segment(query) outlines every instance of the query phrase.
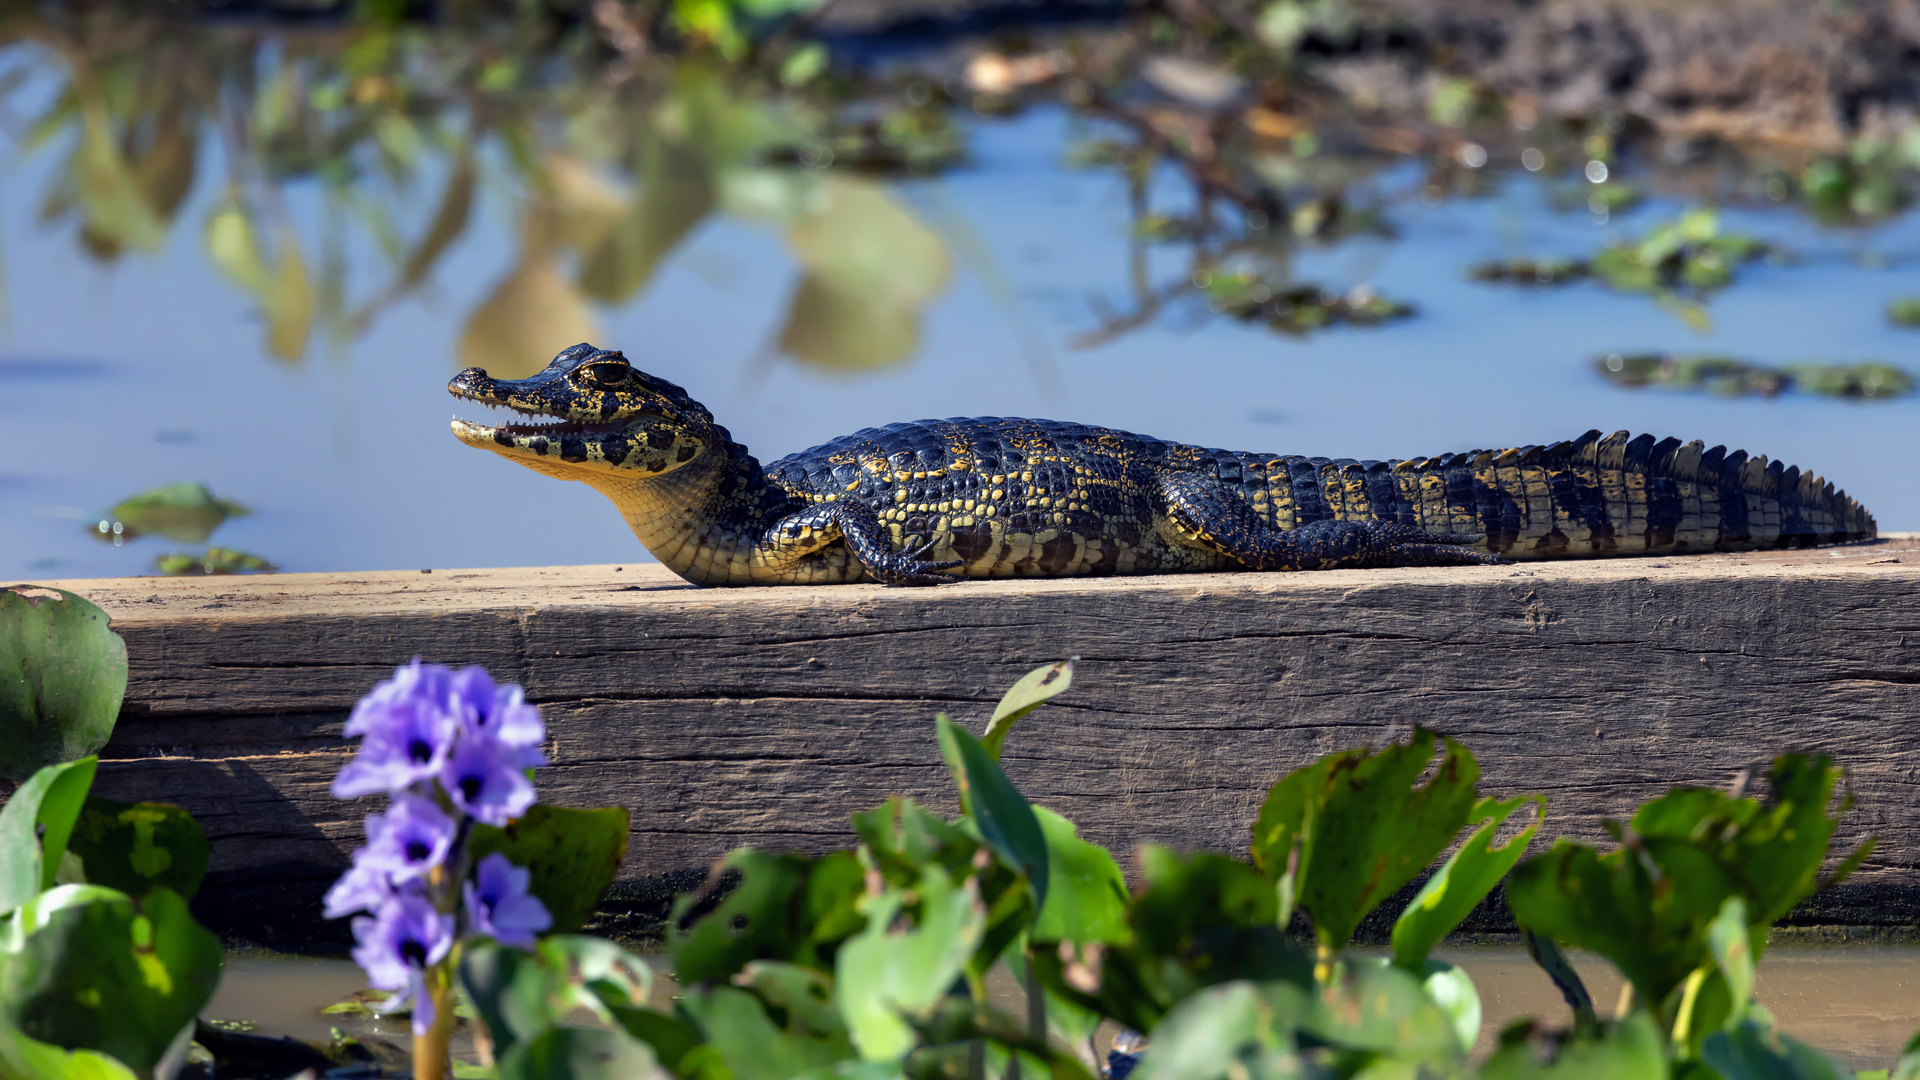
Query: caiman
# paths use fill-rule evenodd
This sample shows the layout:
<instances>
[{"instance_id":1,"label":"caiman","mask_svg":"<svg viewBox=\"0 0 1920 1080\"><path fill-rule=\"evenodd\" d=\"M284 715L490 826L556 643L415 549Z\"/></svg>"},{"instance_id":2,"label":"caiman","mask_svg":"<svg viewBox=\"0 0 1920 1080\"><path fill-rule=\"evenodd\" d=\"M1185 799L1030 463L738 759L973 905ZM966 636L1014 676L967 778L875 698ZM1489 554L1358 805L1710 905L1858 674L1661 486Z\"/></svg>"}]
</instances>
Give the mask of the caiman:
<instances>
[{"instance_id":1,"label":"caiman","mask_svg":"<svg viewBox=\"0 0 1920 1080\"><path fill-rule=\"evenodd\" d=\"M996 418L930 420L870 428L763 466L680 387L634 368L622 354L581 343L526 380L495 380L476 367L459 373L448 387L459 398L514 410L527 419L495 426L454 419L454 435L545 474L588 483L612 500L642 544L673 572L698 585L825 584L871 580L890 585L932 585L972 578L1462 565L1541 559L1736 551L1849 542L1875 537L1875 520L1856 502L1816 475L1702 443L1596 431L1551 445L1381 461L1234 452L1173 443L1107 428L1043 420Z\"/></svg>"}]
</instances>

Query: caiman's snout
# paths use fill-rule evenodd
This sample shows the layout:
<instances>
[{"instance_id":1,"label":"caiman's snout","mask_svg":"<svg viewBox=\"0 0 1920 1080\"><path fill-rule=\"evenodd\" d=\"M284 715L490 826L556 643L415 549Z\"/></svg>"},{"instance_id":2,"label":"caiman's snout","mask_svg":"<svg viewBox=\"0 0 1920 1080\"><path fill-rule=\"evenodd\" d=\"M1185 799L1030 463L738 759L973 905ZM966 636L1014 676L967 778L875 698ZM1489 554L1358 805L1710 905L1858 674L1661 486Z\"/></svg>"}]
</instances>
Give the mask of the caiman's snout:
<instances>
[{"instance_id":1,"label":"caiman's snout","mask_svg":"<svg viewBox=\"0 0 1920 1080\"><path fill-rule=\"evenodd\" d=\"M448 384L448 391L458 397L490 401L497 399L496 380L490 378L484 369L476 367L469 367L456 375Z\"/></svg>"}]
</instances>

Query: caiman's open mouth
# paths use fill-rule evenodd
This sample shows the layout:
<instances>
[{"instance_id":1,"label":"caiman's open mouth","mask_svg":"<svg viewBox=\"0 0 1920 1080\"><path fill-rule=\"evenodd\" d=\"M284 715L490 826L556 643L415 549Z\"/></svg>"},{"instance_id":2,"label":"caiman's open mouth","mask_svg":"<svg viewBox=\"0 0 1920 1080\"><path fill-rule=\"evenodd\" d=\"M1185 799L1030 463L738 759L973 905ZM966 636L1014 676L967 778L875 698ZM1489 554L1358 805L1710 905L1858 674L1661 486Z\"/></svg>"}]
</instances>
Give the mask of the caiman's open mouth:
<instances>
[{"instance_id":1,"label":"caiman's open mouth","mask_svg":"<svg viewBox=\"0 0 1920 1080\"><path fill-rule=\"evenodd\" d=\"M454 416L455 427L480 435L504 434L518 438L539 436L556 437L564 435L611 434L625 430L633 424L633 418L591 423L547 416L499 404L482 402L496 413L507 413L526 418L522 421L490 424Z\"/></svg>"}]
</instances>

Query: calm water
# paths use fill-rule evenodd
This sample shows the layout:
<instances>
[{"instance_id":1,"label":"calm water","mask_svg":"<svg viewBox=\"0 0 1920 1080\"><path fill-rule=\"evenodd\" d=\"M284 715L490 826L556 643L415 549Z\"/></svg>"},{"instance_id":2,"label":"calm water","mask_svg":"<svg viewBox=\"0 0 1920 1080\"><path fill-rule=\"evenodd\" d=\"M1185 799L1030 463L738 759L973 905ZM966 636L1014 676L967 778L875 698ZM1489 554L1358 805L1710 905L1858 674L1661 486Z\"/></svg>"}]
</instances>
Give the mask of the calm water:
<instances>
[{"instance_id":1,"label":"calm water","mask_svg":"<svg viewBox=\"0 0 1920 1080\"><path fill-rule=\"evenodd\" d=\"M1754 264L1709 305L1715 329L1702 335L1648 300L1587 285L1529 291L1467 282L1466 264L1493 256L1589 254L1614 230L1635 236L1686 204L1657 197L1600 225L1586 209L1556 209L1553 193L1578 184L1513 172L1493 196L1423 206L1411 166L1374 177L1398 237L1354 239L1295 260L1295 277L1342 291L1364 283L1419 306L1413 320L1293 339L1183 305L1098 348L1074 348L1073 339L1099 325L1090 296L1129 309L1129 209L1124 185L1112 171L1077 171L1062 164L1074 121L1044 109L970 126L971 167L895 190L955 251L953 279L930 307L911 361L881 373L839 377L781 358L774 344L798 273L780 234L729 218L711 219L684 242L634 304L594 311L598 342L685 386L764 461L868 425L939 415L1046 415L1237 449L1381 458L1557 440L1597 426L1701 438L1818 470L1866 502L1886 530L1920 530L1920 489L1910 474L1920 435L1916 399L1863 404L1793 395L1770 401L1618 389L1593 374L1592 357L1615 350L1723 351L1764 363L1874 359L1920 369L1920 331L1890 328L1881 313L1891 296L1920 291L1920 226L1912 213L1869 230L1821 229L1795 208L1726 211L1724 224L1791 249L1792 265ZM152 536L119 548L87 539L83 528L120 499L158 485L194 480L256 511L223 527L212 542L266 556L290 571L625 562L643 557L610 505L584 486L556 482L458 444L446 430L456 406L444 391L461 325L514 261L511 196L483 187L473 227L450 249L425 292L388 312L347 347L315 346L301 365L271 360L249 301L207 262L198 233L219 185L202 183L159 252L103 269L80 252L69 230L47 232L32 213L57 155L41 153L0 174L0 226L9 317L0 346L0 574L20 579L148 574L155 554L184 546ZM1153 283L1179 282L1190 265L1180 247L1160 247L1148 259ZM1188 189L1169 173L1156 181L1156 210L1179 211ZM294 220L315 224L319 195L290 188ZM219 154L206 151L203 174L216 175Z\"/></svg>"},{"instance_id":2,"label":"calm water","mask_svg":"<svg viewBox=\"0 0 1920 1080\"><path fill-rule=\"evenodd\" d=\"M1757 999L1777 1017L1785 1031L1825 1051L1848 1069L1888 1068L1920 1022L1920 946L1829 946L1825 947L1775 947L1765 955L1757 980ZM230 958L221 987L203 1015L210 1019L252 1021L260 1033L323 1041L343 1020L318 1014L322 1006L345 998L364 984L357 969L348 961L254 956ZM1463 967L1474 979L1483 1001L1483 1025L1475 1057L1490 1055L1500 1028L1519 1017L1534 1016L1555 1027L1571 1024L1571 1015L1553 986L1518 945L1441 950L1438 957ZM1603 1014L1617 998L1622 980L1602 959L1574 951L1573 960ZM1020 1016L1025 1008L1017 984L998 968L990 984L998 1004ZM358 1021L345 1025L404 1045L408 1028L404 1021ZM674 992L673 982L656 979L653 1004L664 1008ZM1102 1031L1103 1041L1111 1041L1112 1031Z\"/></svg>"}]
</instances>

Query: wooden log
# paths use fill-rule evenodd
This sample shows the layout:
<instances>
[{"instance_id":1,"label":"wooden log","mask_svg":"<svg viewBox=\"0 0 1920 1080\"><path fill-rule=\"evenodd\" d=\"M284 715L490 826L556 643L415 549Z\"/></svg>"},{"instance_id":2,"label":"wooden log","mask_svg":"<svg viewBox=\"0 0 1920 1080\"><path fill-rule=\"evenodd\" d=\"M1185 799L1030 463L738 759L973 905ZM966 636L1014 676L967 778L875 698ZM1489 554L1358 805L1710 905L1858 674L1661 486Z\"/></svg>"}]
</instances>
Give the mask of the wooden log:
<instances>
[{"instance_id":1,"label":"wooden log","mask_svg":"<svg viewBox=\"0 0 1920 1080\"><path fill-rule=\"evenodd\" d=\"M858 586L694 590L655 565L55 582L103 605L130 646L130 690L97 785L106 796L178 802L196 814L214 840L214 864L199 906L222 929L284 947L339 936L318 922L317 895L344 865L372 801L336 802L326 785L352 750L340 733L351 703L408 658L486 666L542 706L552 735L542 797L568 805L624 804L634 817L623 881L644 893L648 882L683 881L741 843L820 852L849 844L848 815L896 792L954 810L931 719L940 710L979 727L1002 691L1032 666L1079 655L1074 689L1013 733L1004 764L1030 797L1077 820L1086 836L1125 854L1141 841L1241 852L1267 786L1314 755L1393 738L1418 722L1462 739L1480 759L1486 793L1548 792L1551 820L1542 834L1602 839L1598 823L1677 783L1718 785L1790 748L1827 752L1849 768L1858 799L1841 841L1876 833L1881 844L1854 881L1805 917L1850 924L1920 923L1920 541L1911 535L1834 549L1471 568L980 582L924 590Z\"/></svg>"}]
</instances>

